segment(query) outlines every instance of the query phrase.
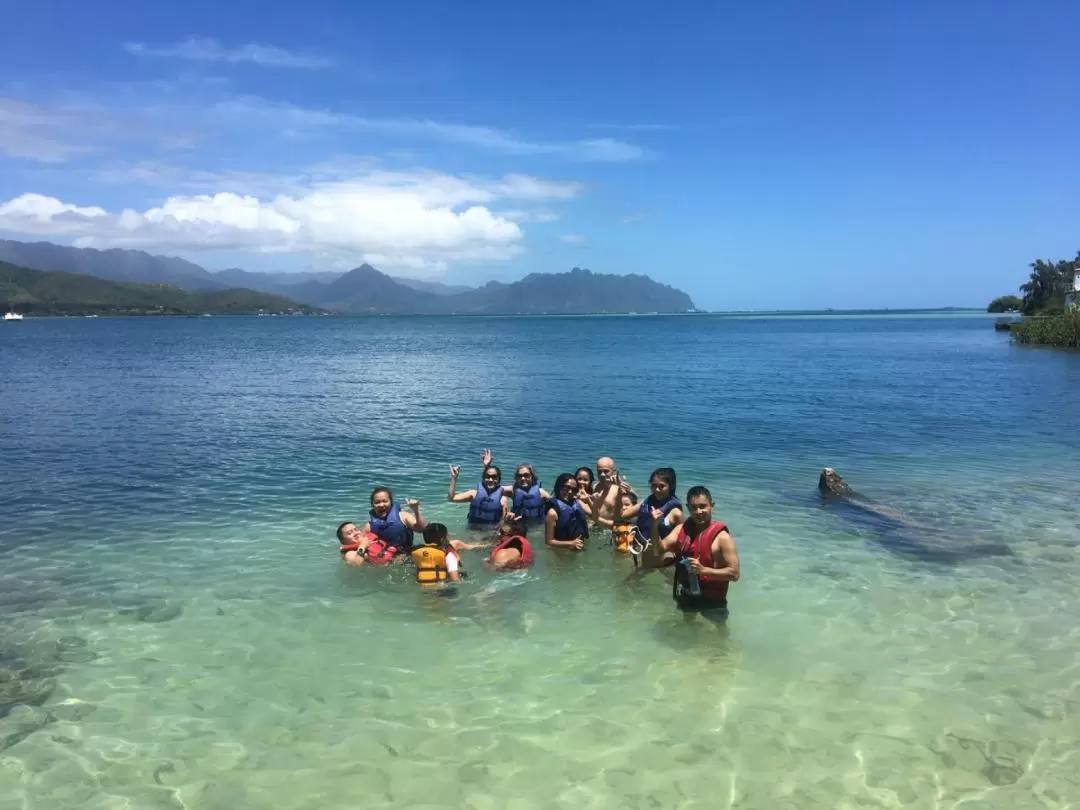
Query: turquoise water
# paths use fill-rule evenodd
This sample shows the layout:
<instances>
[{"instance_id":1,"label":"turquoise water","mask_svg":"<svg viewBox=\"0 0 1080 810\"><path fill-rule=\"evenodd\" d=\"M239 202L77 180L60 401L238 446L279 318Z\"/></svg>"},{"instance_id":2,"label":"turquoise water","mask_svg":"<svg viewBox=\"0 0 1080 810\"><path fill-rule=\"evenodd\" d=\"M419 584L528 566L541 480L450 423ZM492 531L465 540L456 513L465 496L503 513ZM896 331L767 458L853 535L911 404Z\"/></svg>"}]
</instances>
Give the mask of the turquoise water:
<instances>
[{"instance_id":1,"label":"turquoise water","mask_svg":"<svg viewBox=\"0 0 1080 810\"><path fill-rule=\"evenodd\" d=\"M988 319L962 315L872 318L261 318L30 320L0 329L0 492L0 810L11 808L710 808L1065 808L1080 802L1080 355L1013 348ZM632 579L630 562L598 544L578 556L541 549L531 572L497 579L481 570L477 551L465 556L473 576L453 600L425 597L401 570L343 570L332 534L341 519L363 519L372 486L388 485L461 533L466 510L443 500L449 462L464 464L462 485L471 486L485 445L507 472L522 460L535 464L545 482L608 453L641 492L653 466L676 467L681 495L692 484L708 484L740 547L744 578L732 588L727 628L682 620L662 574ZM905 515L908 525L820 504L814 484L821 466L835 466L855 488Z\"/></svg>"}]
</instances>

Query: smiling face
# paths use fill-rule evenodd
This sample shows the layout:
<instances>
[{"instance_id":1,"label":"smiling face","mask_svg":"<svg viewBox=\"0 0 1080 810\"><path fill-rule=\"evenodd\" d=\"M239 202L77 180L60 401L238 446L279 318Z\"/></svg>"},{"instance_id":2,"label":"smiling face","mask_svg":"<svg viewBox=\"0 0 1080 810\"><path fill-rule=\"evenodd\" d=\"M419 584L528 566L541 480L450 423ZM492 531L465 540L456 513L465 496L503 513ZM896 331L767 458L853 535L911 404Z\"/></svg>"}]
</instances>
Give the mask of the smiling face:
<instances>
[{"instance_id":1,"label":"smiling face","mask_svg":"<svg viewBox=\"0 0 1080 810\"><path fill-rule=\"evenodd\" d=\"M615 465L613 459L606 457L602 457L597 460L596 467L597 476L601 485L606 486L614 481L615 473Z\"/></svg>"},{"instance_id":2,"label":"smiling face","mask_svg":"<svg viewBox=\"0 0 1080 810\"><path fill-rule=\"evenodd\" d=\"M581 468L575 474L575 478L580 488L586 491L591 490L592 480L592 471L586 468Z\"/></svg>"},{"instance_id":3,"label":"smiling face","mask_svg":"<svg viewBox=\"0 0 1080 810\"><path fill-rule=\"evenodd\" d=\"M359 542L361 534L360 530L354 523L348 523L340 528L338 534L339 543L342 545L351 545Z\"/></svg>"},{"instance_id":4,"label":"smiling face","mask_svg":"<svg viewBox=\"0 0 1080 810\"><path fill-rule=\"evenodd\" d=\"M515 482L518 487L522 489L528 489L532 487L535 482L533 474L531 470L528 466L520 466L515 473Z\"/></svg>"},{"instance_id":5,"label":"smiling face","mask_svg":"<svg viewBox=\"0 0 1080 810\"><path fill-rule=\"evenodd\" d=\"M483 487L490 492L499 487L501 482L501 476L498 470L493 467L488 467L483 471L482 481Z\"/></svg>"},{"instance_id":6,"label":"smiling face","mask_svg":"<svg viewBox=\"0 0 1080 810\"><path fill-rule=\"evenodd\" d=\"M577 496L579 485L573 478L561 483L556 495L559 499L567 503L573 503Z\"/></svg>"},{"instance_id":7,"label":"smiling face","mask_svg":"<svg viewBox=\"0 0 1080 810\"><path fill-rule=\"evenodd\" d=\"M665 480L658 476L654 476L650 482L650 486L654 501L661 504L669 500L671 495L671 489L669 483Z\"/></svg>"},{"instance_id":8,"label":"smiling face","mask_svg":"<svg viewBox=\"0 0 1080 810\"><path fill-rule=\"evenodd\" d=\"M392 497L390 492L386 490L377 490L372 497L372 510L375 515L380 518L385 518L390 512L392 505Z\"/></svg>"},{"instance_id":9,"label":"smiling face","mask_svg":"<svg viewBox=\"0 0 1080 810\"><path fill-rule=\"evenodd\" d=\"M690 516L690 520L700 527L708 526L712 521L712 514L713 504L710 498L703 494L697 494L690 498L688 505Z\"/></svg>"}]
</instances>

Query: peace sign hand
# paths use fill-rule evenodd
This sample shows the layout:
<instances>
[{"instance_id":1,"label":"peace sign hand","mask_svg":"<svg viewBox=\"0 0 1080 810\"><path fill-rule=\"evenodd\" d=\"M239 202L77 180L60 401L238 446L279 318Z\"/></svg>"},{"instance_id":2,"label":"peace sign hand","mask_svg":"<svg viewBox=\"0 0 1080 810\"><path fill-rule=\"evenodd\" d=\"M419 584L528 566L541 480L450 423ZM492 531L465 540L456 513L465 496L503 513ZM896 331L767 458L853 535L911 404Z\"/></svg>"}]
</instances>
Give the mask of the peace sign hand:
<instances>
[{"instance_id":1,"label":"peace sign hand","mask_svg":"<svg viewBox=\"0 0 1080 810\"><path fill-rule=\"evenodd\" d=\"M460 472L460 465L456 465L450 464L450 477L456 479Z\"/></svg>"}]
</instances>

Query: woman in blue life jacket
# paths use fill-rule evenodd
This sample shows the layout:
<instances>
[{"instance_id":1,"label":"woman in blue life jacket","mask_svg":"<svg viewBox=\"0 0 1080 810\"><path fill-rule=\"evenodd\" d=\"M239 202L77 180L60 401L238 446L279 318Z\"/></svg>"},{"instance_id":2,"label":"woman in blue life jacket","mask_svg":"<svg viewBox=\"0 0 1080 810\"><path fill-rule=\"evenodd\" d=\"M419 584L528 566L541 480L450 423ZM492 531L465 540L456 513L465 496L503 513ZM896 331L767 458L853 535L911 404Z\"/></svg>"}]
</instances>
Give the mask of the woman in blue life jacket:
<instances>
[{"instance_id":1,"label":"woman in blue life jacket","mask_svg":"<svg viewBox=\"0 0 1080 810\"><path fill-rule=\"evenodd\" d=\"M579 485L573 474L565 473L558 476L555 483L555 495L548 501L545 519L545 541L547 546L555 548L564 548L580 551L584 549L588 535L589 501L578 500Z\"/></svg>"},{"instance_id":2,"label":"woman in blue life jacket","mask_svg":"<svg viewBox=\"0 0 1080 810\"><path fill-rule=\"evenodd\" d=\"M538 523L544 520L546 505L551 497L550 493L543 489L532 466L524 463L517 468L512 486L503 486L503 493L510 497L510 514L529 523Z\"/></svg>"},{"instance_id":3,"label":"woman in blue life jacket","mask_svg":"<svg viewBox=\"0 0 1080 810\"><path fill-rule=\"evenodd\" d=\"M501 483L501 472L497 466L489 463L485 465L481 480L475 488L460 493L456 493L456 484L460 469L460 465L451 465L447 500L456 503L470 502L468 517L469 527L473 529L495 529L509 512L508 498L504 494L504 489Z\"/></svg>"},{"instance_id":4,"label":"woman in blue life jacket","mask_svg":"<svg viewBox=\"0 0 1080 810\"><path fill-rule=\"evenodd\" d=\"M402 512L400 505L394 502L392 491L388 488L378 487L372 491L370 499L371 509L369 513L369 519L360 531L373 533L387 546L396 548L399 553L411 550L414 544L412 535L416 532L422 532L427 524L420 512L420 500L410 499L405 504L413 513Z\"/></svg>"},{"instance_id":5,"label":"woman in blue life jacket","mask_svg":"<svg viewBox=\"0 0 1080 810\"><path fill-rule=\"evenodd\" d=\"M665 537L675 528L684 522L683 506L675 494L676 484L676 474L673 468L665 467L654 470L649 479L651 494L637 505L622 506L621 519L627 521L636 519L639 542L644 545L647 540L652 540L650 547L658 547L657 539ZM659 510L662 516L659 522L653 518L653 510Z\"/></svg>"}]
</instances>

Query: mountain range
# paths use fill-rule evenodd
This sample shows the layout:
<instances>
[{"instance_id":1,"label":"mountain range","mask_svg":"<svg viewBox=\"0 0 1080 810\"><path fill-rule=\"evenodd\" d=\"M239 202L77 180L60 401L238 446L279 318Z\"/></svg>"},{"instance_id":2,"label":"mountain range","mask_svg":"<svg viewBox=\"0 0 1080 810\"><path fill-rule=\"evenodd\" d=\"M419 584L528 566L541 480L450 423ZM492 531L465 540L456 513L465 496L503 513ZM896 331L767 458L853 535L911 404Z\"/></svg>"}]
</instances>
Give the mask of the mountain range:
<instances>
[{"instance_id":1,"label":"mountain range","mask_svg":"<svg viewBox=\"0 0 1080 810\"><path fill-rule=\"evenodd\" d=\"M687 294L642 275L597 274L577 268L565 273L533 273L514 283L491 282L477 288L391 277L366 264L344 273L326 272L274 273L249 271L237 268L213 272L184 259L154 255L138 250L77 248L49 243L0 240L0 261L44 271L90 275L111 281L172 286L198 292L245 289L282 297L314 307L355 314L577 314L643 312L684 312L696 309Z\"/></svg>"},{"instance_id":2,"label":"mountain range","mask_svg":"<svg viewBox=\"0 0 1080 810\"><path fill-rule=\"evenodd\" d=\"M165 284L145 284L122 281L110 281L89 275L30 269L0 261L0 309L35 315L184 315L219 314L320 314L322 310L276 295L244 289L192 291Z\"/></svg>"}]
</instances>

